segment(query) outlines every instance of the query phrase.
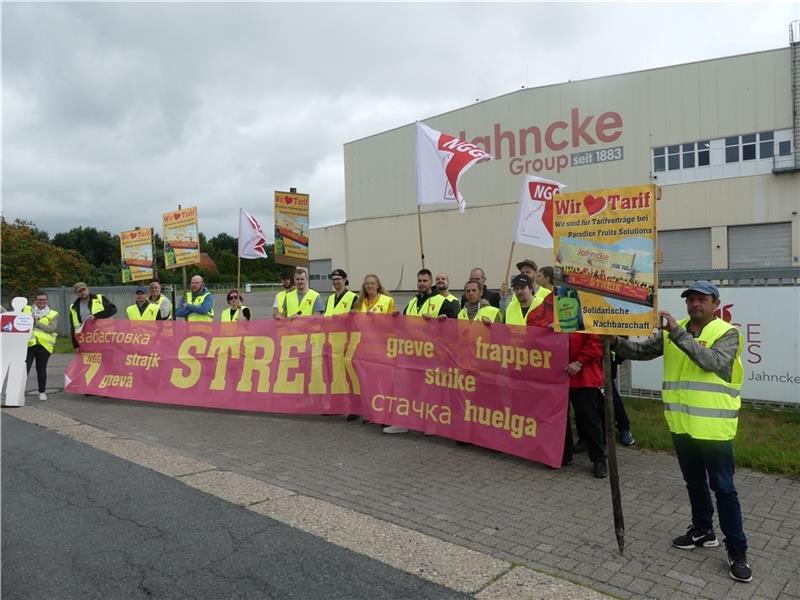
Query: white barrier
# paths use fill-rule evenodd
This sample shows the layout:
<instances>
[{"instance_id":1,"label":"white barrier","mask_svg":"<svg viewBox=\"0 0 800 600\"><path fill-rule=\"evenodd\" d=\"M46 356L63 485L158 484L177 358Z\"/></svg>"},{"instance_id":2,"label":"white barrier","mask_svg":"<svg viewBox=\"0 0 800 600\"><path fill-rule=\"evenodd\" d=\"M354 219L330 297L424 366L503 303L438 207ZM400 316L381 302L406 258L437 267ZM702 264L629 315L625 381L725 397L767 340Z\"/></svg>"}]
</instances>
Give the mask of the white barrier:
<instances>
[{"instance_id":1,"label":"white barrier","mask_svg":"<svg viewBox=\"0 0 800 600\"><path fill-rule=\"evenodd\" d=\"M29 314L22 314L22 310L27 304L27 299L23 297L15 297L11 302L13 311L0 315L0 337L1 343L0 364L1 376L0 389L4 389L2 400L2 406L25 406L25 389L27 378L26 363L27 345L30 338L33 325L33 317Z\"/></svg>"}]
</instances>

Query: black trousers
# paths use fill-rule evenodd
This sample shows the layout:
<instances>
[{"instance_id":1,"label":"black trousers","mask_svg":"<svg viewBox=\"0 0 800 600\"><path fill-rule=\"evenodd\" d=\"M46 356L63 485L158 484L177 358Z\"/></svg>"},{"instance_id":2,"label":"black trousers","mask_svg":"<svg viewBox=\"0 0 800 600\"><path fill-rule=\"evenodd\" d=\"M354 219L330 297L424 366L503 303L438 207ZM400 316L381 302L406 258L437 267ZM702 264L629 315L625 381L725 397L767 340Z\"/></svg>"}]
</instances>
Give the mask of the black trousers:
<instances>
[{"instance_id":1,"label":"black trousers","mask_svg":"<svg viewBox=\"0 0 800 600\"><path fill-rule=\"evenodd\" d=\"M586 444L589 459L593 462L606 459L606 448L604 422L604 398L600 390L595 388L570 388L569 396L574 411L578 435Z\"/></svg>"},{"instance_id":2,"label":"black trousers","mask_svg":"<svg viewBox=\"0 0 800 600\"><path fill-rule=\"evenodd\" d=\"M47 366L51 353L41 345L38 344L27 348L26 364L28 373L30 372L32 365L35 359L36 364L37 380L39 393L44 393L46 389L47 373Z\"/></svg>"}]
</instances>

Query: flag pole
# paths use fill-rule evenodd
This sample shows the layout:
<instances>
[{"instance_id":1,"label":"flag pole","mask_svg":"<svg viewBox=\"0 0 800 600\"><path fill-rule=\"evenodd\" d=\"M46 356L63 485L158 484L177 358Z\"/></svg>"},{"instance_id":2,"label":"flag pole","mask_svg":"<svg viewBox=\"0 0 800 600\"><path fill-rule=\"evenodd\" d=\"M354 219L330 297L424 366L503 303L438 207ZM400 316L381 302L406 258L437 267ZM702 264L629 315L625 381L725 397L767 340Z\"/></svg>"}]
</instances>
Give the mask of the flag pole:
<instances>
[{"instance_id":1,"label":"flag pole","mask_svg":"<svg viewBox=\"0 0 800 600\"><path fill-rule=\"evenodd\" d=\"M421 216L421 207L418 203L417 215L418 213L418 226L419 238L420 252L422 268L425 269L425 257L423 245L422 223Z\"/></svg>"},{"instance_id":2,"label":"flag pole","mask_svg":"<svg viewBox=\"0 0 800 600\"><path fill-rule=\"evenodd\" d=\"M621 494L619 484L619 476L614 433L615 421L613 402L613 382L611 368L611 360L610 343L607 336L603 337L603 360L605 408L605 432L608 454L608 466L615 534L620 555L623 555L624 547L625 528L621 502Z\"/></svg>"},{"instance_id":3,"label":"flag pole","mask_svg":"<svg viewBox=\"0 0 800 600\"><path fill-rule=\"evenodd\" d=\"M236 289L240 291L241 269L241 256L237 256L237 282Z\"/></svg>"},{"instance_id":4,"label":"flag pole","mask_svg":"<svg viewBox=\"0 0 800 600\"><path fill-rule=\"evenodd\" d=\"M507 267L505 274L504 282L508 284L514 250L515 248L515 241L512 241L511 244L508 258Z\"/></svg>"}]
</instances>

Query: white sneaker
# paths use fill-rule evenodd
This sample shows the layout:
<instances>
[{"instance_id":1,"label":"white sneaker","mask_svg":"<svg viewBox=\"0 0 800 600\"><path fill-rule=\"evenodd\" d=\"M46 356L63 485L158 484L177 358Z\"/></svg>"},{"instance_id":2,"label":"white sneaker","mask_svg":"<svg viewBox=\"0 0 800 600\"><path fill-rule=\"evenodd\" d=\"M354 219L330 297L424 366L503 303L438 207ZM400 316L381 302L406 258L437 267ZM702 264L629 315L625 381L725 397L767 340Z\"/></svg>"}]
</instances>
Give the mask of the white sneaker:
<instances>
[{"instance_id":1,"label":"white sneaker","mask_svg":"<svg viewBox=\"0 0 800 600\"><path fill-rule=\"evenodd\" d=\"M39 393L38 397L40 401L46 401L47 399L47 394L43 392L41 393Z\"/></svg>"},{"instance_id":2,"label":"white sneaker","mask_svg":"<svg viewBox=\"0 0 800 600\"><path fill-rule=\"evenodd\" d=\"M392 434L408 433L409 429L396 426L387 426L382 429L383 433Z\"/></svg>"}]
</instances>

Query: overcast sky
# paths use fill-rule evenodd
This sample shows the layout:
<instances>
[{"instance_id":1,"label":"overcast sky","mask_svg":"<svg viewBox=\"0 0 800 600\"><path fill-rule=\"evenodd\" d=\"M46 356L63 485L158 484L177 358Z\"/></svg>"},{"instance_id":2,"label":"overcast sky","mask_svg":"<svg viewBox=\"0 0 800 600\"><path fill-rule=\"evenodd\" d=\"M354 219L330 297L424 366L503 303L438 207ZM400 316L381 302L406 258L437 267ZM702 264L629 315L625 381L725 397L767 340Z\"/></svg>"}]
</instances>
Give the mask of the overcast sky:
<instances>
[{"instance_id":1,"label":"overcast sky","mask_svg":"<svg viewBox=\"0 0 800 600\"><path fill-rule=\"evenodd\" d=\"M512 91L516 89L788 46L788 23L800 18L799 4L373 4L244 4L2 3L3 216L30 220L53 235L77 226L94 226L115 233L138 226L161 227L161 214L179 205L199 207L200 229L210 237L222 231L237 236L239 206L250 210L271 233L273 191L295 187L311 196L311 227L344 221L344 143Z\"/></svg>"}]
</instances>

